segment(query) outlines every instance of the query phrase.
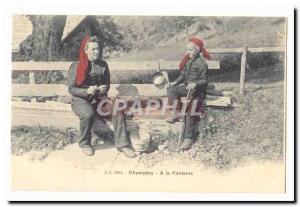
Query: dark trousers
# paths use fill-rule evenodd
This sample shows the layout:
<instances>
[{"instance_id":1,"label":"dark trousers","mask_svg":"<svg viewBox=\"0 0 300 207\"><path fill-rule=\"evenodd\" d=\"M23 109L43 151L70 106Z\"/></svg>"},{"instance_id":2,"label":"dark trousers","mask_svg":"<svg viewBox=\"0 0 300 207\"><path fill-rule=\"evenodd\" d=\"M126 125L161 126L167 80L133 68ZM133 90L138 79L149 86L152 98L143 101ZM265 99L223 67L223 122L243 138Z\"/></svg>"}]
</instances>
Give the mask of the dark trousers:
<instances>
[{"instance_id":1,"label":"dark trousers","mask_svg":"<svg viewBox=\"0 0 300 207\"><path fill-rule=\"evenodd\" d=\"M126 122L125 117L123 112L119 112L118 114L110 116L104 117L100 117L95 111L88 101L84 99L76 97L73 97L72 100L71 106L74 113L79 117L80 121L80 131L79 146L83 148L86 147L91 147L91 133L93 125L95 121L95 119L99 119L103 118L106 119L111 120L113 125L114 131L114 137L115 147L119 149L126 146L129 146L130 144L129 138L126 127Z\"/></svg>"},{"instance_id":2,"label":"dark trousers","mask_svg":"<svg viewBox=\"0 0 300 207\"><path fill-rule=\"evenodd\" d=\"M196 134L198 130L198 125L200 118L199 116L195 116L190 114L191 108L191 104L188 104L187 109L187 114L183 119L184 124L183 131L182 136L183 134L183 138L196 139ZM168 100L168 104L171 105L173 104L174 100L178 99L178 104L180 101L180 97L186 97L188 93L188 91L185 84L180 84L174 86L167 89ZM198 100L198 104L197 111L200 112L204 110L201 106L202 101L205 97L205 93L206 87L196 87L196 88L190 91L190 95L189 99L192 100Z\"/></svg>"}]
</instances>

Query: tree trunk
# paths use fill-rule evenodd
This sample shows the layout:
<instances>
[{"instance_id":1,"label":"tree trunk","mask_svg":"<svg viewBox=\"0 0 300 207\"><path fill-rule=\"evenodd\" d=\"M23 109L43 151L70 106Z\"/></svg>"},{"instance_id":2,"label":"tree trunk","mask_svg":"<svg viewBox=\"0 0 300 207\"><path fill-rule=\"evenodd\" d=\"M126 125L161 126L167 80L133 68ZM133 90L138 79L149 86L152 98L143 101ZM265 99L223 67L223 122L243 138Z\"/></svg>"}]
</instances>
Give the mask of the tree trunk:
<instances>
[{"instance_id":1,"label":"tree trunk","mask_svg":"<svg viewBox=\"0 0 300 207\"><path fill-rule=\"evenodd\" d=\"M33 38L32 51L31 55L33 60L38 61L47 61L60 60L61 37L62 38L64 28L66 21L67 16L59 15L30 15L29 18L33 25L32 38Z\"/></svg>"}]
</instances>

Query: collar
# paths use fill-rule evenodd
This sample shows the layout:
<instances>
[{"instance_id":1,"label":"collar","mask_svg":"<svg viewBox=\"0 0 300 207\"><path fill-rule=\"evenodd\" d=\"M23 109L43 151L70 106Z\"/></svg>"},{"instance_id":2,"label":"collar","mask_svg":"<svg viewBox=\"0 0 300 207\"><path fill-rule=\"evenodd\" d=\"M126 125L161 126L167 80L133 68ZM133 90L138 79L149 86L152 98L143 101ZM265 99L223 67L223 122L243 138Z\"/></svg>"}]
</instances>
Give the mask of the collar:
<instances>
[{"instance_id":1,"label":"collar","mask_svg":"<svg viewBox=\"0 0 300 207\"><path fill-rule=\"evenodd\" d=\"M191 59L193 60L198 58L199 56L200 58L200 53L198 53Z\"/></svg>"}]
</instances>

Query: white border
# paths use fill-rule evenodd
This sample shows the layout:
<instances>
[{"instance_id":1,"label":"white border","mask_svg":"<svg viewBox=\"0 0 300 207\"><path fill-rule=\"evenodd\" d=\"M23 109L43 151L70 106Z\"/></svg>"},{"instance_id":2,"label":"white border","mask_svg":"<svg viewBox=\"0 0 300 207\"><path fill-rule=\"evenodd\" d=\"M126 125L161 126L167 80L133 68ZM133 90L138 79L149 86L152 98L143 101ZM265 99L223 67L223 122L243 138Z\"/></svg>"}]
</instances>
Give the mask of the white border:
<instances>
[{"instance_id":1,"label":"white border","mask_svg":"<svg viewBox=\"0 0 300 207\"><path fill-rule=\"evenodd\" d=\"M239 201L248 200L263 201L267 200L278 201L284 201L293 200L294 192L294 159L293 155L294 139L294 54L294 36L293 7L287 3L276 3L268 4L263 1L253 1L257 4L250 3L240 4L238 0L225 3L221 1L212 1L218 4L206 3L197 3L196 1L186 0L182 4L175 1L169 1L165 3L161 3L157 0L144 3L136 0L126 1L116 0L99 3L99 1L93 0L81 2L77 0L70 1L54 0L47 0L42 3L36 0L26 4L21 1L14 0L6 2L3 8L1 33L4 33L1 43L1 53L5 63L1 69L5 69L5 74L0 76L0 82L2 86L4 85L1 95L6 102L1 102L1 115L5 117L1 119L1 146L4 153L3 159L5 166L5 171L0 172L5 174L0 177L4 178L5 190L5 200L56 200L60 201L67 200L84 200L88 201L103 200L110 200L114 201L119 200L171 200L175 201L179 200L194 201L204 200L215 201L233 201ZM11 49L11 36L12 23L11 18L13 14L25 14L23 13L40 14L80 14L84 15L88 14L109 15L190 15L213 16L288 16L288 37L287 48L288 46L287 69L287 96L288 100L287 107L287 137L286 141L287 147L287 157L286 168L287 178L286 183L287 189L286 193L280 194L228 193L116 193L118 192L111 193L55 192L10 192L10 172L9 157L10 151L8 146L10 146L10 96L11 92L10 87Z\"/></svg>"}]
</instances>

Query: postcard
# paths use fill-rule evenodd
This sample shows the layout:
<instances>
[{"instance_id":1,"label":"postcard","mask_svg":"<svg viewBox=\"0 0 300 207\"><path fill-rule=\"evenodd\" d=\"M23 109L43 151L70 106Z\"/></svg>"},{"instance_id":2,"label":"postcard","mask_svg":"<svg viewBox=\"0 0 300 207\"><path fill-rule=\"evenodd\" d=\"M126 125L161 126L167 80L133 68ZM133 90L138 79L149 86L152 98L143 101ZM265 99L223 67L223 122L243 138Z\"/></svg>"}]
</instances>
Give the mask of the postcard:
<instances>
[{"instance_id":1,"label":"postcard","mask_svg":"<svg viewBox=\"0 0 300 207\"><path fill-rule=\"evenodd\" d=\"M11 84L10 191L15 192L46 192L135 193L172 193L263 194L283 195L291 188L287 183L287 153L290 149L287 134L287 70L288 56L293 54L287 52L289 16L244 16L154 15L108 15L89 13L77 15L71 14L56 14L20 13L11 15L12 26L11 59Z\"/></svg>"}]
</instances>

